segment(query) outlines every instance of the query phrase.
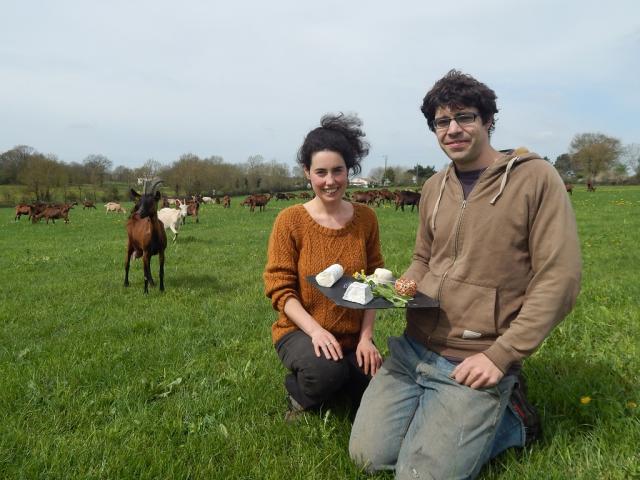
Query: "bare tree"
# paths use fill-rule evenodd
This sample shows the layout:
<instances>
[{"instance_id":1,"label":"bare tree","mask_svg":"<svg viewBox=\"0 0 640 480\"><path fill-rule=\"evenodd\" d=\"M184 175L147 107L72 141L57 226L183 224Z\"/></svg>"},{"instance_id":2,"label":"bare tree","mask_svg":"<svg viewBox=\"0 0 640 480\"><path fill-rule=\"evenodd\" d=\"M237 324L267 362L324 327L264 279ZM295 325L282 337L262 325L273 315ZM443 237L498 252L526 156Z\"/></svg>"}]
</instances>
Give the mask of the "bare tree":
<instances>
[{"instance_id":1,"label":"bare tree","mask_svg":"<svg viewBox=\"0 0 640 480\"><path fill-rule=\"evenodd\" d=\"M382 184L382 183L384 179L385 172L385 168L383 167L375 167L369 172L368 177L369 177L374 180L376 184Z\"/></svg>"},{"instance_id":2,"label":"bare tree","mask_svg":"<svg viewBox=\"0 0 640 480\"><path fill-rule=\"evenodd\" d=\"M123 166L117 166L112 173L112 179L118 182L123 182L131 184L135 181L135 174L133 169Z\"/></svg>"},{"instance_id":3,"label":"bare tree","mask_svg":"<svg viewBox=\"0 0 640 480\"><path fill-rule=\"evenodd\" d=\"M204 163L197 155L190 153L182 155L166 172L166 184L173 186L178 196L191 193L198 193L201 191L202 183L201 177L202 167Z\"/></svg>"},{"instance_id":4,"label":"bare tree","mask_svg":"<svg viewBox=\"0 0 640 480\"><path fill-rule=\"evenodd\" d=\"M17 183L21 170L26 167L27 160L37 153L35 149L29 146L23 145L18 145L0 155L0 184L6 184Z\"/></svg>"},{"instance_id":5,"label":"bare tree","mask_svg":"<svg viewBox=\"0 0 640 480\"><path fill-rule=\"evenodd\" d=\"M139 176L144 178L151 179L157 176L160 171L162 167L162 164L150 157L143 165L143 166L136 170L138 172Z\"/></svg>"},{"instance_id":6,"label":"bare tree","mask_svg":"<svg viewBox=\"0 0 640 480\"><path fill-rule=\"evenodd\" d=\"M601 133L584 133L575 135L570 146L571 163L575 172L579 172L590 179L594 179L598 173L607 171L611 169L622 153L622 148L620 140L616 138L607 136Z\"/></svg>"},{"instance_id":7,"label":"bare tree","mask_svg":"<svg viewBox=\"0 0 640 480\"><path fill-rule=\"evenodd\" d=\"M28 190L34 194L36 201L43 200L51 200L51 188L63 181L64 171L64 166L56 161L54 158L47 158L45 155L37 153L29 157L24 168L20 172L18 180L28 188Z\"/></svg>"},{"instance_id":8,"label":"bare tree","mask_svg":"<svg viewBox=\"0 0 640 480\"><path fill-rule=\"evenodd\" d=\"M634 173L636 176L640 177L640 144L636 143L626 145L623 149L622 156L622 163L626 165L630 171Z\"/></svg>"},{"instance_id":9,"label":"bare tree","mask_svg":"<svg viewBox=\"0 0 640 480\"><path fill-rule=\"evenodd\" d=\"M87 170L90 178L90 182L102 186L106 176L112 166L112 162L106 156L99 154L90 154L83 160L83 164Z\"/></svg>"},{"instance_id":10,"label":"bare tree","mask_svg":"<svg viewBox=\"0 0 640 480\"><path fill-rule=\"evenodd\" d=\"M264 162L264 158L260 155L256 155L252 155L248 157L247 162L248 167L249 171L256 170L257 170L262 166Z\"/></svg>"},{"instance_id":11,"label":"bare tree","mask_svg":"<svg viewBox=\"0 0 640 480\"><path fill-rule=\"evenodd\" d=\"M573 171L572 170L571 157L568 153L563 153L556 158L554 165L556 169L561 176L567 182L572 176Z\"/></svg>"}]
</instances>

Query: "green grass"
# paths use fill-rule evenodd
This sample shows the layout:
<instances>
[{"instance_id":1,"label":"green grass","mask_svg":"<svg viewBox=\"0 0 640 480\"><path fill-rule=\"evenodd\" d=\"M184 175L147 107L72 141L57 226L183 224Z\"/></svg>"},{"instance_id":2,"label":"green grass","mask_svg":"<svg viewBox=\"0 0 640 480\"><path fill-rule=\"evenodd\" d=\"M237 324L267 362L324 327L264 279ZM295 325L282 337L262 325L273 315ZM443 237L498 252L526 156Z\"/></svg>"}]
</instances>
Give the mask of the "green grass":
<instances>
[{"instance_id":1,"label":"green grass","mask_svg":"<svg viewBox=\"0 0 640 480\"><path fill-rule=\"evenodd\" d=\"M164 295L153 289L145 297L140 261L132 264L129 289L122 287L126 236L124 216L74 208L70 224L31 225L24 219L14 223L12 209L0 209L0 379L0 478L76 478L369 479L350 463L347 450L350 427L348 410L338 405L291 425L283 423L285 406L282 382L285 373L270 343L270 326L276 315L263 293L262 274L269 231L278 211L293 202L270 201L266 212L252 214L235 199L231 210L209 205L202 208L200 225L189 221L167 253ZM571 198L578 218L584 263L583 286L576 308L526 364L531 399L541 410L545 430L544 441L529 450L505 454L483 470L482 479L640 478L640 407L640 356L640 252L640 187L601 187L593 194L577 189ZM378 208L383 252L388 267L398 274L408 266L415 235L417 214ZM384 311L378 318L375 338L386 354L386 337L403 332L402 311ZM155 256L151 267L156 280L158 263ZM371 478L390 479L392 475L385 472ZM582 405L582 396L592 400Z\"/></svg>"}]
</instances>

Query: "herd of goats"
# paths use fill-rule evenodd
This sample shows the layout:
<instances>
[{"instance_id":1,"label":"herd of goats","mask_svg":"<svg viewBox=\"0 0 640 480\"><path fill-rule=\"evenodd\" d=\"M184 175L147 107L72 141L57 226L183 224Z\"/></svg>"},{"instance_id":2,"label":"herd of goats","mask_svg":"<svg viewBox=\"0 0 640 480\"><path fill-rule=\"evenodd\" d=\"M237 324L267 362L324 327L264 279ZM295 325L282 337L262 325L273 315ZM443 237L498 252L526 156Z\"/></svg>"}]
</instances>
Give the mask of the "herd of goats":
<instances>
[{"instance_id":1,"label":"herd of goats","mask_svg":"<svg viewBox=\"0 0 640 480\"><path fill-rule=\"evenodd\" d=\"M188 200L161 196L159 202L162 208L158 212L163 219L167 218L166 228L172 230L176 236L175 224L179 218L184 225L186 216L193 216L199 223L199 210L201 204L222 204L223 208L231 208L231 198L228 194L221 197L214 197L195 195ZM393 192L387 189L378 190L358 191L351 193L346 191L345 198L352 201L366 204L372 206L379 206L383 204L395 203L396 211L399 207L403 212L405 206L411 206L411 210L418 206L420 193L408 190L400 190ZM54 223L56 219L63 219L65 223L69 223L69 212L74 206L78 206L78 201L69 203L51 203L39 202L18 204L15 208L15 221L19 220L22 216L26 216L34 223L38 223L41 219L50 220ZM273 198L276 200L309 199L313 196L305 191L301 193L250 194L239 205L243 207L248 206L251 212L264 210L268 202ZM121 203L115 202L109 202L104 205L106 213L126 213ZM85 199L82 203L82 209L96 209L95 202Z\"/></svg>"},{"instance_id":2,"label":"herd of goats","mask_svg":"<svg viewBox=\"0 0 640 480\"><path fill-rule=\"evenodd\" d=\"M408 190L398 190L393 192L387 189L373 190L350 192L345 192L345 198L351 201L366 204L372 206L379 206L385 204L395 203L396 211L399 207L403 212L405 206L411 206L411 210L418 206L421 194L419 192ZM240 204L242 206L249 206L252 212L257 206L261 212L272 197L276 200L307 199L313 198L308 192L297 193L285 193L250 195L245 198Z\"/></svg>"},{"instance_id":3,"label":"herd of goats","mask_svg":"<svg viewBox=\"0 0 640 480\"><path fill-rule=\"evenodd\" d=\"M195 196L190 200L163 197L157 187L162 182L158 181L148 189L146 185L142 194L131 188L130 193L135 202L134 206L127 221L126 228L128 237L125 270L124 286L129 286L129 270L131 258L142 258L144 274L144 293L148 293L148 285L155 286L150 267L151 256L157 255L159 259L159 289L164 292L164 263L167 238L165 230L172 229L174 242L177 238L179 226L185 222L187 216L192 216L199 223L199 208L202 203L222 203L224 208L231 208L231 199L228 195L218 198ZM412 210L417 207L420 199L420 193L414 191L404 190L394 192L384 189L380 190L359 191L344 194L349 200L376 206L394 201L397 209L410 205ZM64 219L65 223L69 223L69 211L79 203L51 204L38 203L17 205L15 220L19 220L22 215L27 215L34 224L43 219L55 223L55 219ZM299 194L287 193L249 195L241 202L241 206L249 206L251 211L263 211L272 197L278 200L288 200L296 198L308 199L312 196L308 193L304 192ZM108 202L105 206L106 212L126 213L122 205L116 202ZM82 203L84 209L97 209L93 202L86 200ZM172 204L179 208L172 208Z\"/></svg>"}]
</instances>

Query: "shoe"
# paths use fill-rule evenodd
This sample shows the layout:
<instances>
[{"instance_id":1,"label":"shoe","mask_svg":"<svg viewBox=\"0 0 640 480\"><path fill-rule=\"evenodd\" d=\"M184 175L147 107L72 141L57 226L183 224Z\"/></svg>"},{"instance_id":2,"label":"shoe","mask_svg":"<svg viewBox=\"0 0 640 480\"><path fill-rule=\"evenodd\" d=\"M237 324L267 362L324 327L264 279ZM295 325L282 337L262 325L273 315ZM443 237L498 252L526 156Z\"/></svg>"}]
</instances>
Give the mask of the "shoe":
<instances>
[{"instance_id":1,"label":"shoe","mask_svg":"<svg viewBox=\"0 0 640 480\"><path fill-rule=\"evenodd\" d=\"M287 398L288 409L285 413L285 422L290 423L295 422L306 410L290 395L288 395Z\"/></svg>"},{"instance_id":2,"label":"shoe","mask_svg":"<svg viewBox=\"0 0 640 480\"><path fill-rule=\"evenodd\" d=\"M525 448L536 442L541 440L542 436L542 424L537 409L527 401L527 385L524 375L520 372L517 376L517 380L510 398L510 403L513 410L521 419L524 425L525 431Z\"/></svg>"}]
</instances>

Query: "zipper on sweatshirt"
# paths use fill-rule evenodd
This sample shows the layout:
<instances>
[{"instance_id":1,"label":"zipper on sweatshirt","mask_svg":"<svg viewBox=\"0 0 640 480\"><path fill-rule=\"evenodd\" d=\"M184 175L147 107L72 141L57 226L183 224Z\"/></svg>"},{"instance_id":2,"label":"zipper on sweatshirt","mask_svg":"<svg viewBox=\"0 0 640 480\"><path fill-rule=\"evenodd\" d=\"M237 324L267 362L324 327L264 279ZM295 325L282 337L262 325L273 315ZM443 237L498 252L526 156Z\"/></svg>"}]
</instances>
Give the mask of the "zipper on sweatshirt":
<instances>
[{"instance_id":1,"label":"zipper on sweatshirt","mask_svg":"<svg viewBox=\"0 0 640 480\"><path fill-rule=\"evenodd\" d=\"M458 250L458 245L460 232L465 209L466 208L467 200L463 199L458 217L456 224L454 239L454 245L453 258L452 262L450 266L444 273L441 280L438 291L437 296L437 300L440 301L441 297L441 293L448 273L455 263L457 258Z\"/></svg>"},{"instance_id":2,"label":"zipper on sweatshirt","mask_svg":"<svg viewBox=\"0 0 640 480\"><path fill-rule=\"evenodd\" d=\"M457 258L458 248L459 236L461 228L462 221L467 202L467 199L463 200L458 220L456 227L456 231L454 241L454 249L452 267Z\"/></svg>"}]
</instances>

